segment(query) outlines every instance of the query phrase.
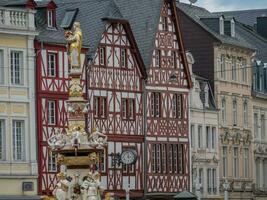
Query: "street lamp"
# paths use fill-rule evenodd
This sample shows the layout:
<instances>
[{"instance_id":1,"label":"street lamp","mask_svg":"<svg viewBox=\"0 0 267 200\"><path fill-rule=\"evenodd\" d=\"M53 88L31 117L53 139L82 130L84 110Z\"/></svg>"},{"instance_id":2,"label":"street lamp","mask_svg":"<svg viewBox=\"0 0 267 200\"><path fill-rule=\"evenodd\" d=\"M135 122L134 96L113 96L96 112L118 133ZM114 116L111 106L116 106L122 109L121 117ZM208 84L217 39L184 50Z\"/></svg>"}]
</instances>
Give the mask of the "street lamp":
<instances>
[{"instance_id":1,"label":"street lamp","mask_svg":"<svg viewBox=\"0 0 267 200\"><path fill-rule=\"evenodd\" d=\"M230 186L227 180L225 180L223 184L224 194L224 200L228 200L229 198L229 196L228 191Z\"/></svg>"}]
</instances>

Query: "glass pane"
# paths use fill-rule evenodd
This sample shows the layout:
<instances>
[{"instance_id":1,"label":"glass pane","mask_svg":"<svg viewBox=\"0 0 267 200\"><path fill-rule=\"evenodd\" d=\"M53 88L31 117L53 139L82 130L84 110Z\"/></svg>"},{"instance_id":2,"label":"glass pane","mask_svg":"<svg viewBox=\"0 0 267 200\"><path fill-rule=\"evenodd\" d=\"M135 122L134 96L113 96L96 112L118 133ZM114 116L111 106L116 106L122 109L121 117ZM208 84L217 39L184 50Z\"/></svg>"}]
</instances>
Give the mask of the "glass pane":
<instances>
[{"instance_id":1,"label":"glass pane","mask_svg":"<svg viewBox=\"0 0 267 200\"><path fill-rule=\"evenodd\" d=\"M61 26L63 28L69 28L71 27L74 20L77 12L78 10L76 9L74 10L70 10L66 11L66 12L62 21Z\"/></svg>"}]
</instances>

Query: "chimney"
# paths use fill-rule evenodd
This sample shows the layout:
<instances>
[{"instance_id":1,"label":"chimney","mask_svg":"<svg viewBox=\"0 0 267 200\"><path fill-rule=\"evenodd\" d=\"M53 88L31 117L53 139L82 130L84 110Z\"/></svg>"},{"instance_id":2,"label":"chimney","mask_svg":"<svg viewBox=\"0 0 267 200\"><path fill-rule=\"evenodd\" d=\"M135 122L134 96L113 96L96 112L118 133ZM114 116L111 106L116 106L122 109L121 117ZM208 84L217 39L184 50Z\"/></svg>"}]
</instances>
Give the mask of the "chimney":
<instances>
[{"instance_id":1,"label":"chimney","mask_svg":"<svg viewBox=\"0 0 267 200\"><path fill-rule=\"evenodd\" d=\"M257 17L257 30L258 34L259 34L263 37L267 38L267 16L260 16L262 17Z\"/></svg>"}]
</instances>

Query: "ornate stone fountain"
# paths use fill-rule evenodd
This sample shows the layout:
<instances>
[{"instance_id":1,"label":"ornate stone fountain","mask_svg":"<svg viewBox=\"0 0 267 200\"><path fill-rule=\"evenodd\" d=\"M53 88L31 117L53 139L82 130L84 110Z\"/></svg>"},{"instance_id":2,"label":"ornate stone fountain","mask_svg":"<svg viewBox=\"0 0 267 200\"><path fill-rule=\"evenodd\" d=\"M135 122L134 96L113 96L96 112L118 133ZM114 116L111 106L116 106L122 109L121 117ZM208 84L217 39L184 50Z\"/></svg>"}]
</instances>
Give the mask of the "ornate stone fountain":
<instances>
[{"instance_id":1,"label":"ornate stone fountain","mask_svg":"<svg viewBox=\"0 0 267 200\"><path fill-rule=\"evenodd\" d=\"M73 26L73 31L65 31L65 37L67 42L68 56L70 70L69 75L70 79L69 98L67 102L68 120L68 128L67 133L62 133L58 130L55 135L48 139L48 143L52 151L57 154L57 162L60 167L60 173L57 174L58 182L56 187L53 191L54 198L58 200L100 200L101 185L100 184L100 173L98 172L99 162L99 153L104 150L105 145L107 145L107 136L101 133L95 128L92 133L87 133L85 129L85 114L88 112L87 107L88 105L83 95L83 89L81 84L82 72L80 57L82 44L82 33L79 22L75 22Z\"/></svg>"}]
</instances>

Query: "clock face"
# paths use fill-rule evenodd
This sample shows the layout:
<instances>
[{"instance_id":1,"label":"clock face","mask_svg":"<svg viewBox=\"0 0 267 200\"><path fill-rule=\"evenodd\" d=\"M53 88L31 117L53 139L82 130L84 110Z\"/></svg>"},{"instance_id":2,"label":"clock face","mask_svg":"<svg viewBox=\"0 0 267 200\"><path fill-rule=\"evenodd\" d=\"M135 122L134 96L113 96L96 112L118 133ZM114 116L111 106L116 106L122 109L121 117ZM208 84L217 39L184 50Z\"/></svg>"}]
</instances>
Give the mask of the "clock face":
<instances>
[{"instance_id":1,"label":"clock face","mask_svg":"<svg viewBox=\"0 0 267 200\"><path fill-rule=\"evenodd\" d=\"M121 155L121 160L123 164L129 165L135 163L137 156L137 154L135 150L126 150L122 152Z\"/></svg>"}]
</instances>

